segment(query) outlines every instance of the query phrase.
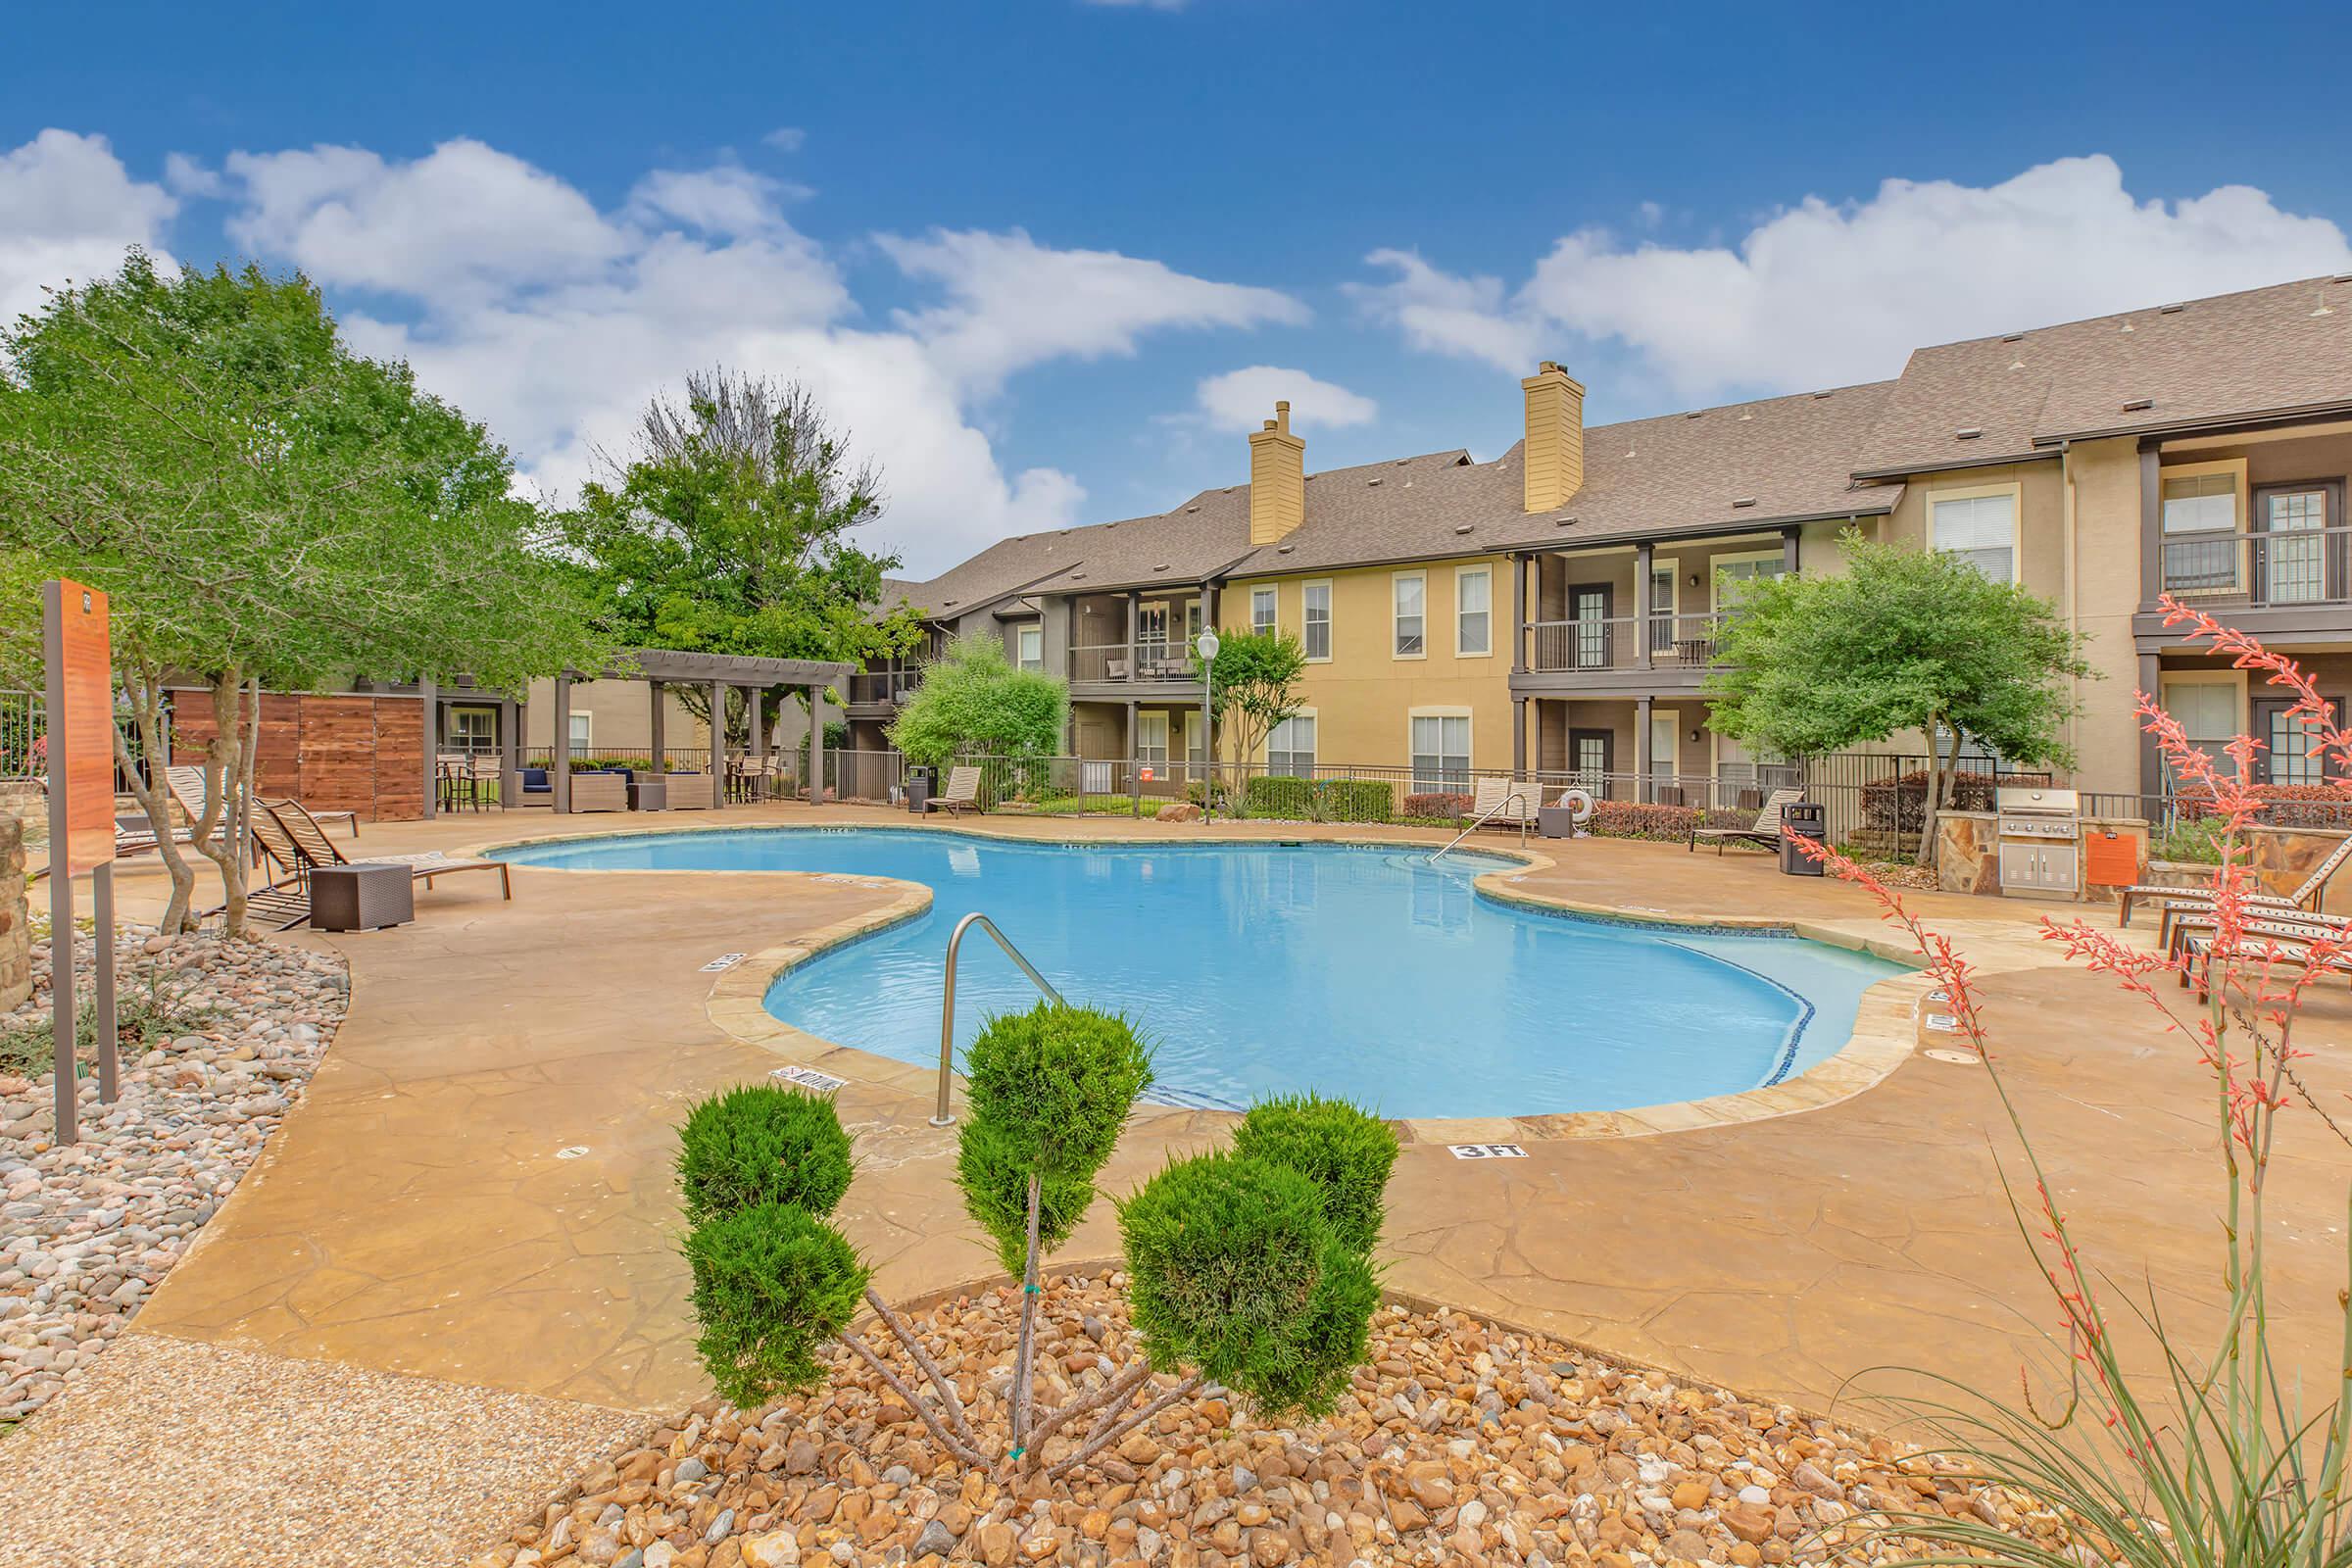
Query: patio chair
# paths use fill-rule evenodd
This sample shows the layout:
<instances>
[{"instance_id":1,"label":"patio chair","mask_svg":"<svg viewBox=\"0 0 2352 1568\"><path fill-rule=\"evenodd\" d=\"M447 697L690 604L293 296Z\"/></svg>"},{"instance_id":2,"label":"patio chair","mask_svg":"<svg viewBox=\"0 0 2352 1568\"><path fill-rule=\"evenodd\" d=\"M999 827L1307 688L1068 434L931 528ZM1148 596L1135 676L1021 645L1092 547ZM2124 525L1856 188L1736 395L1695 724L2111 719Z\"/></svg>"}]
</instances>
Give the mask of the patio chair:
<instances>
[{"instance_id":1,"label":"patio chair","mask_svg":"<svg viewBox=\"0 0 2352 1568\"><path fill-rule=\"evenodd\" d=\"M200 819L208 799L205 784L205 769L194 764L176 764L166 768L168 791L191 824ZM340 821L349 825L354 839L359 836L357 813L352 810L325 809L309 812L314 819L321 823Z\"/></svg>"},{"instance_id":2,"label":"patio chair","mask_svg":"<svg viewBox=\"0 0 2352 1568\"><path fill-rule=\"evenodd\" d=\"M2244 928L2279 934L2290 933L2317 937L2339 936L2352 931L2352 919L2331 915L2275 909L2259 911L2250 907L2243 913ZM2193 936L2214 931L2219 926L2218 912L2209 906L2201 909L2167 906L2160 919L2159 943L2169 957L2178 957L2186 941Z\"/></svg>"},{"instance_id":3,"label":"patio chair","mask_svg":"<svg viewBox=\"0 0 2352 1568\"><path fill-rule=\"evenodd\" d=\"M960 765L952 768L946 788L940 795L931 798L931 808L958 815L965 809L980 810L978 793L982 770L976 765Z\"/></svg>"},{"instance_id":4,"label":"patio chair","mask_svg":"<svg viewBox=\"0 0 2352 1568\"><path fill-rule=\"evenodd\" d=\"M1771 851L1780 845L1783 808L1802 801L1802 788L1786 787L1774 790L1763 803L1753 823L1746 827L1711 827L1693 826L1686 849L1694 851L1697 843L1703 841L1715 843L1720 857L1730 842L1746 842Z\"/></svg>"},{"instance_id":5,"label":"patio chair","mask_svg":"<svg viewBox=\"0 0 2352 1568\"><path fill-rule=\"evenodd\" d=\"M1533 821L1541 801L1541 786L1513 779L1482 777L1476 781L1468 817L1471 823L1514 829Z\"/></svg>"},{"instance_id":6,"label":"patio chair","mask_svg":"<svg viewBox=\"0 0 2352 1568\"><path fill-rule=\"evenodd\" d=\"M429 887L438 876L467 871L493 871L499 876L503 898L512 901L511 870L505 861L474 859L454 859L437 851L415 854L363 857L356 861L344 856L327 837L315 816L298 803L290 800L259 803L256 837L274 858L289 854L298 863L298 870L306 874L314 866L393 863L410 865L414 879ZM266 816L277 831L265 835L258 824Z\"/></svg>"},{"instance_id":7,"label":"patio chair","mask_svg":"<svg viewBox=\"0 0 2352 1568\"><path fill-rule=\"evenodd\" d=\"M2340 933L2297 924L2258 921L2248 923L2239 952L2255 956L2272 949L2288 960L2300 960L2307 969L2321 967L2352 977L2352 956L2337 952L2323 956L2314 952L2316 942L2340 937ZM2199 1001L2205 1000L2211 991L2211 968L2217 943L2212 935L2183 935L2180 959L2180 985L2193 988Z\"/></svg>"},{"instance_id":8,"label":"patio chair","mask_svg":"<svg viewBox=\"0 0 2352 1568\"><path fill-rule=\"evenodd\" d=\"M2249 893L2244 896L2246 903L2281 908L2319 910L2328 883L2348 859L2352 859L2352 835L2347 835L2295 890L2285 895ZM2214 901L2210 889L2135 885L2120 890L2119 925L2129 927L2134 902L2145 899L2162 901L2168 906L2175 905L2210 907Z\"/></svg>"},{"instance_id":9,"label":"patio chair","mask_svg":"<svg viewBox=\"0 0 2352 1568\"><path fill-rule=\"evenodd\" d=\"M627 771L595 770L574 773L570 776L569 808L572 813L627 810Z\"/></svg>"}]
</instances>

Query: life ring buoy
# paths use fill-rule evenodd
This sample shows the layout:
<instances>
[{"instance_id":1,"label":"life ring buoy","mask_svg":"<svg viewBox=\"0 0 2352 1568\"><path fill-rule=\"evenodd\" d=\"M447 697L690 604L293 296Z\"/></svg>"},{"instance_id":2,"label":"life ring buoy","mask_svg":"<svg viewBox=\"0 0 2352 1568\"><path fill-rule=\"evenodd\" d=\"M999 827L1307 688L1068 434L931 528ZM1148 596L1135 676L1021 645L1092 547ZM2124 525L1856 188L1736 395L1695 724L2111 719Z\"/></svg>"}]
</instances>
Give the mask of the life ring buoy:
<instances>
[{"instance_id":1,"label":"life ring buoy","mask_svg":"<svg viewBox=\"0 0 2352 1568\"><path fill-rule=\"evenodd\" d=\"M1573 787L1564 791L1559 799L1559 805L1570 809L1572 821L1580 825L1589 821L1594 813L1594 802L1592 796L1582 787Z\"/></svg>"}]
</instances>

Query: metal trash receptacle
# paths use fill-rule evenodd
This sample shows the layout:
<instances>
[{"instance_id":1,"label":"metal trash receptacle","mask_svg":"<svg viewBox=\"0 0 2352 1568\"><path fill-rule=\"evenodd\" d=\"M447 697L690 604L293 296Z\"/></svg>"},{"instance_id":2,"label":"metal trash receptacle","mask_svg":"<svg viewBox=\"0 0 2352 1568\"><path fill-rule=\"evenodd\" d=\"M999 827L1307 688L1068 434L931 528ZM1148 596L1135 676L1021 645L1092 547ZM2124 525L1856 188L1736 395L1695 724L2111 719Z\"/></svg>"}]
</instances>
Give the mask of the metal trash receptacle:
<instances>
[{"instance_id":1,"label":"metal trash receptacle","mask_svg":"<svg viewBox=\"0 0 2352 1568\"><path fill-rule=\"evenodd\" d=\"M906 804L910 814L922 815L927 813L933 781L931 769L918 767L907 770L904 786Z\"/></svg>"},{"instance_id":2,"label":"metal trash receptacle","mask_svg":"<svg viewBox=\"0 0 2352 1568\"><path fill-rule=\"evenodd\" d=\"M1795 845L1788 841L1790 836L1802 837L1818 843L1826 843L1826 808L1824 804L1800 801L1784 806L1782 816L1784 836L1781 848L1782 874L1795 876L1822 876L1826 868L1819 860L1809 858Z\"/></svg>"}]
</instances>

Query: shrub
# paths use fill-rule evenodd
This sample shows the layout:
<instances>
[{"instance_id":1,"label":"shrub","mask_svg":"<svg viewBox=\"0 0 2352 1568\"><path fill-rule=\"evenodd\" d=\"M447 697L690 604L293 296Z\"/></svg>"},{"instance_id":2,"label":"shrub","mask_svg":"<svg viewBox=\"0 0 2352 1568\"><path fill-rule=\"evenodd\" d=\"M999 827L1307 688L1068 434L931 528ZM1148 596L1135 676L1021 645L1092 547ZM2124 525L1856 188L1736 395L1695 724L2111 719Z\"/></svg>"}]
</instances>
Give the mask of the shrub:
<instances>
[{"instance_id":1,"label":"shrub","mask_svg":"<svg viewBox=\"0 0 2352 1568\"><path fill-rule=\"evenodd\" d=\"M851 1145L830 1100L797 1089L761 1083L725 1091L694 1105L681 1129L677 1165L686 1216L693 1225L762 1203L789 1203L819 1217L830 1213L846 1192L852 1177Z\"/></svg>"},{"instance_id":2,"label":"shrub","mask_svg":"<svg viewBox=\"0 0 2352 1568\"><path fill-rule=\"evenodd\" d=\"M1308 779L1284 776L1258 776L1248 779L1244 787L1243 809L1248 816L1292 820L1311 820L1314 814L1312 785Z\"/></svg>"},{"instance_id":3,"label":"shrub","mask_svg":"<svg viewBox=\"0 0 2352 1568\"><path fill-rule=\"evenodd\" d=\"M1286 776L1256 776L1245 781L1242 808L1247 816L1287 820L1307 820L1365 823L1390 821L1396 802L1394 786L1386 780L1309 779Z\"/></svg>"},{"instance_id":4,"label":"shrub","mask_svg":"<svg viewBox=\"0 0 2352 1568\"><path fill-rule=\"evenodd\" d=\"M1094 1198L1093 1179L1107 1159L1132 1105L1152 1080L1150 1054L1123 1017L1042 1002L1029 1011L992 1016L966 1054L968 1117L959 1134L958 1175L970 1215L991 1235L1009 1272L1022 1272L1026 1265L1027 1180L1033 1174L1041 1179L1040 1247L1048 1252L1067 1240Z\"/></svg>"},{"instance_id":5,"label":"shrub","mask_svg":"<svg viewBox=\"0 0 2352 1568\"><path fill-rule=\"evenodd\" d=\"M117 1041L123 1054L162 1047L172 1038L201 1031L220 1021L224 1009L191 998L202 976L173 970L150 958L118 993ZM35 1078L54 1064L52 1019L46 1007L0 1032L0 1072ZM98 1027L96 999L85 994L77 1009L75 1027L75 1074L80 1076L83 1061L96 1059Z\"/></svg>"},{"instance_id":6,"label":"shrub","mask_svg":"<svg viewBox=\"0 0 2352 1568\"><path fill-rule=\"evenodd\" d=\"M1705 818L1698 808L1658 804L1596 800L1588 830L1596 836L1662 842L1686 843L1692 829Z\"/></svg>"},{"instance_id":7,"label":"shrub","mask_svg":"<svg viewBox=\"0 0 2352 1568\"><path fill-rule=\"evenodd\" d=\"M1296 1170L1225 1151L1171 1163L1118 1207L1123 1249L1130 1275L1133 1323L1153 1366L1191 1365L1205 1379L1245 1394L1267 1415L1326 1413L1365 1356L1379 1288L1367 1257L1338 1239L1323 1213L1324 1194L1311 1178Z\"/></svg>"},{"instance_id":8,"label":"shrub","mask_svg":"<svg viewBox=\"0 0 2352 1568\"><path fill-rule=\"evenodd\" d=\"M1929 773L1923 768L1873 780L1862 787L1860 808L1865 827L1885 832L1919 833L1925 826ZM1963 771L1954 776L1950 810L1983 811L1994 809L1996 789L2012 787L2028 788L2048 786L2055 781L2046 773L2016 773L1999 775Z\"/></svg>"},{"instance_id":9,"label":"shrub","mask_svg":"<svg viewBox=\"0 0 2352 1568\"><path fill-rule=\"evenodd\" d=\"M1380 823L1389 821L1394 813L1396 798L1394 786L1386 780L1324 780L1317 786L1321 796L1321 815L1324 820L1351 823Z\"/></svg>"},{"instance_id":10,"label":"shrub","mask_svg":"<svg viewBox=\"0 0 2352 1568\"><path fill-rule=\"evenodd\" d=\"M2289 828L2352 829L2352 787L2333 784L2300 785L2262 784L2253 786L2249 792L2258 810L2257 822L2266 826ZM2182 790L2176 803L2180 815L2192 821L2215 813L2214 798L2210 790Z\"/></svg>"},{"instance_id":11,"label":"shrub","mask_svg":"<svg viewBox=\"0 0 2352 1568\"><path fill-rule=\"evenodd\" d=\"M695 1227L684 1246L693 1276L692 1302L700 1327L695 1348L722 1397L742 1409L754 1408L787 1393L811 1391L825 1380L815 1350L850 1325L871 1273L840 1232L809 1210L787 1202L762 1201L721 1213Z\"/></svg>"},{"instance_id":12,"label":"shrub","mask_svg":"<svg viewBox=\"0 0 2352 1568\"><path fill-rule=\"evenodd\" d=\"M1447 793L1418 793L1405 796L1403 802L1403 814L1408 817L1427 818L1463 816L1470 810L1474 799L1471 795Z\"/></svg>"},{"instance_id":13,"label":"shrub","mask_svg":"<svg viewBox=\"0 0 2352 1568\"><path fill-rule=\"evenodd\" d=\"M1367 1254L1377 1241L1385 1213L1385 1190L1399 1150L1395 1132L1384 1122L1349 1103L1309 1093L1261 1102L1251 1107L1235 1133L1235 1150L1244 1156L1294 1169L1313 1180L1323 1193L1323 1214L1340 1243Z\"/></svg>"}]
</instances>

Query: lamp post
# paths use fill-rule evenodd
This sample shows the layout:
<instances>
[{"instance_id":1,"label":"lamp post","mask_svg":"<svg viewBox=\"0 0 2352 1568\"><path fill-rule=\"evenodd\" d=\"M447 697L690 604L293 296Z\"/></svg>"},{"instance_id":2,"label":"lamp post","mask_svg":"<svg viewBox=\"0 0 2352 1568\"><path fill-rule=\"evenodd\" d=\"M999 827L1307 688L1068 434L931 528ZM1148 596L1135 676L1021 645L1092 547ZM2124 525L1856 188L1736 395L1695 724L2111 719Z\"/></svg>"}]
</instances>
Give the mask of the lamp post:
<instances>
[{"instance_id":1,"label":"lamp post","mask_svg":"<svg viewBox=\"0 0 2352 1568\"><path fill-rule=\"evenodd\" d=\"M1213 820L1214 746L1213 723L1213 662L1219 652L1220 642L1213 627L1204 627L1197 639L1196 650L1203 663L1203 759L1204 764L1203 822Z\"/></svg>"}]
</instances>

